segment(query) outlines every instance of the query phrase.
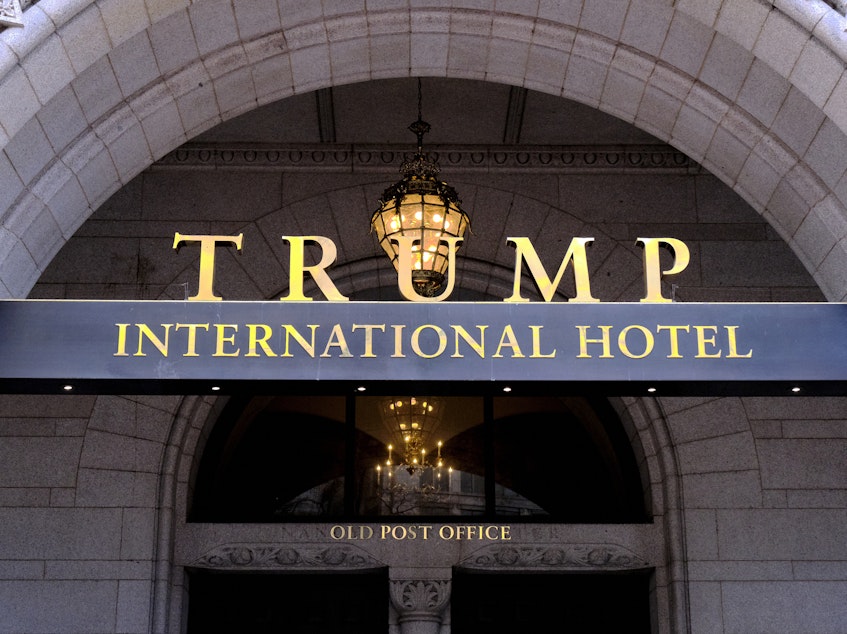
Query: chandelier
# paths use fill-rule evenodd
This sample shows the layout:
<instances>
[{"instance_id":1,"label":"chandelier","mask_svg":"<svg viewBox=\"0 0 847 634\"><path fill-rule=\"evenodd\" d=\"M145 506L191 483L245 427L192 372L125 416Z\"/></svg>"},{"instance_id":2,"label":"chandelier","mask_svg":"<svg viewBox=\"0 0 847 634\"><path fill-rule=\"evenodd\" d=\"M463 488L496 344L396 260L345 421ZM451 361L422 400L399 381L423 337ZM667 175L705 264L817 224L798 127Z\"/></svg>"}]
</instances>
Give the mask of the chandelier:
<instances>
[{"instance_id":1,"label":"chandelier","mask_svg":"<svg viewBox=\"0 0 847 634\"><path fill-rule=\"evenodd\" d=\"M371 219L372 230L376 232L379 243L399 272L399 247L395 240L401 236L412 238L412 284L416 293L424 297L434 297L444 283L449 262L450 250L444 238L462 238L469 226L469 217L461 210L461 202L454 188L437 178L441 168L423 152L423 137L430 129L430 125L421 118L421 83L418 79L418 119L407 128L417 136L417 150L412 158L403 162L400 171L404 178L385 190Z\"/></svg>"},{"instance_id":2,"label":"chandelier","mask_svg":"<svg viewBox=\"0 0 847 634\"><path fill-rule=\"evenodd\" d=\"M386 397L380 401L380 412L383 423L397 443L396 447L392 442L387 445L387 458L384 463L376 466L378 480L385 471L390 478L397 467L404 469L411 475L419 474L428 469L436 469L439 473L446 466L442 454L443 441L439 440L432 445L432 440L442 420L444 404L440 399L429 397L416 397ZM453 470L447 466L448 472Z\"/></svg>"}]
</instances>

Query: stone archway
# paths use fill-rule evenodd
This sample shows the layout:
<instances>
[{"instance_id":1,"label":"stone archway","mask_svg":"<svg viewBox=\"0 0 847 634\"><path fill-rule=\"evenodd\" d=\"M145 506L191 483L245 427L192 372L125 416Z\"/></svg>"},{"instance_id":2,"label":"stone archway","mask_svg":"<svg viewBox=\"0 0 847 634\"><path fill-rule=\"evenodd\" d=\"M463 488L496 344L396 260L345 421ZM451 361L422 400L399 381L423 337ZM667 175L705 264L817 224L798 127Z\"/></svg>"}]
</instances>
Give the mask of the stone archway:
<instances>
[{"instance_id":1,"label":"stone archway","mask_svg":"<svg viewBox=\"0 0 847 634\"><path fill-rule=\"evenodd\" d=\"M160 507L151 632L178 632L185 607L185 567L208 571L259 573L365 571L394 566L408 557L383 543L327 540L326 531L314 524L190 524L186 522L196 474L207 441L227 400L191 397L184 399L176 414L167 443L160 473ZM653 604L657 614L656 632L689 632L680 473L664 413L654 398L627 398L610 400L631 440L653 523L606 526L601 536L594 525L530 525L513 527L521 555L509 544L496 542L459 549L457 543L444 545L446 561L453 557L458 568L472 571L542 573L633 571L649 566L654 569ZM416 578L407 561L397 569L409 578L391 578L392 591L402 592L409 584L437 585L443 601L436 606L416 606L432 617L450 603L450 566L431 569L430 574L440 571L443 577ZM391 599L400 615L413 608L399 595Z\"/></svg>"},{"instance_id":2,"label":"stone archway","mask_svg":"<svg viewBox=\"0 0 847 634\"><path fill-rule=\"evenodd\" d=\"M575 1L556 10L534 7L509 13L469 7L323 12L313 3L292 3L280 14L275 4L235 8L230 3L205 0L181 11L85 4L68 11L34 6L26 12L24 29L2 32L9 62L0 85L5 99L0 116L4 137L0 202L5 210L0 238L5 256L0 265L0 295L24 297L52 257L95 208L154 160L215 123L287 95L369 78L423 75L484 79L519 85L581 101L631 122L688 153L743 196L789 243L830 300L841 300L847 293L844 235L844 163L832 160L847 131L842 17L824 5L787 1L780 8L744 1L706 8L690 1L660 8L622 1L616 11Z\"/></svg>"}]
</instances>

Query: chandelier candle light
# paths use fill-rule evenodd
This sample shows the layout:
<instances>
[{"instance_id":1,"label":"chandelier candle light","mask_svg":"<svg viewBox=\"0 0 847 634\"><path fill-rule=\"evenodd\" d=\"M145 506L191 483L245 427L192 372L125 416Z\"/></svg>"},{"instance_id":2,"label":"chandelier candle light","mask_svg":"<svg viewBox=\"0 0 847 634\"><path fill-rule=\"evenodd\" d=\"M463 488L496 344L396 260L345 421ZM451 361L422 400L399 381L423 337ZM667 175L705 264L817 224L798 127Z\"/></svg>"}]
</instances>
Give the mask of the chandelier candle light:
<instances>
[{"instance_id":1,"label":"chandelier candle light","mask_svg":"<svg viewBox=\"0 0 847 634\"><path fill-rule=\"evenodd\" d=\"M384 467L388 477L392 476L395 468L405 469L411 476L422 473L425 469L436 469L436 475L440 478L440 472L445 466L442 453L443 442L439 439L435 446L436 455L433 460L427 450L426 444L433 435L441 421L443 405L440 399L428 397L388 397L381 402L380 407L382 419L392 436L402 443L396 454L394 444L387 444L388 455ZM383 465L379 464L376 467L378 481L381 480Z\"/></svg>"},{"instance_id":2,"label":"chandelier candle light","mask_svg":"<svg viewBox=\"0 0 847 634\"><path fill-rule=\"evenodd\" d=\"M417 151L411 159L404 161L401 167L402 179L385 190L380 200L380 205L371 218L372 230L376 232L379 243L399 272L399 252L398 237L412 238L412 284L415 292L422 297L434 297L444 284L451 254L449 239L455 239L456 249L469 226L469 217L461 210L461 201L453 188L437 178L441 168L423 152L423 137L431 128L421 117L421 83L418 79L418 119L408 127L417 137Z\"/></svg>"}]
</instances>

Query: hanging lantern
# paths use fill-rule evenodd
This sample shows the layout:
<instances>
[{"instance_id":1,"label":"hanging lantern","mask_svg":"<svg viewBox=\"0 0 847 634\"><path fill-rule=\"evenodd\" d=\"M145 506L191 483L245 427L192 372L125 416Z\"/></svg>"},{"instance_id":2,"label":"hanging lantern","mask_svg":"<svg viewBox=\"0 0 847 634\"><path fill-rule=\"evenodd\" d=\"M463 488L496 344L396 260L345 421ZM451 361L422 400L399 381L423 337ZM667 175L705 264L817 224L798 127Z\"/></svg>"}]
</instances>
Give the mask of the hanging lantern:
<instances>
[{"instance_id":1,"label":"hanging lantern","mask_svg":"<svg viewBox=\"0 0 847 634\"><path fill-rule=\"evenodd\" d=\"M442 286L446 277L449 254L448 247L441 239L450 236L462 238L469 227L469 217L461 210L461 202L455 190L446 183L438 179L440 167L423 152L423 135L430 130L430 125L421 119L420 104L420 84L419 80L419 107L418 120L410 125L409 129L416 134L418 142L416 154L401 165L402 179L386 189L380 200L380 205L371 218L372 228L376 233L380 245L399 271L399 256L398 245L391 240L401 236L408 236L414 240L412 255L412 282L416 292L423 296L433 297Z\"/></svg>"}]
</instances>

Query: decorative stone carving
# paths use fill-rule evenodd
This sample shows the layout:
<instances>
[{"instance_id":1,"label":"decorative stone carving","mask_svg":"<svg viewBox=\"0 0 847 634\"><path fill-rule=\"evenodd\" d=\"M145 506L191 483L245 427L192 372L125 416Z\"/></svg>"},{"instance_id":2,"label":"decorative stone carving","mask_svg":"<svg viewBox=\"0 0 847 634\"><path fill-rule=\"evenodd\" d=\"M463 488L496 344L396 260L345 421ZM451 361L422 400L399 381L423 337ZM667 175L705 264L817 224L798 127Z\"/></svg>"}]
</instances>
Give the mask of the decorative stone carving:
<instances>
[{"instance_id":1,"label":"decorative stone carving","mask_svg":"<svg viewBox=\"0 0 847 634\"><path fill-rule=\"evenodd\" d=\"M22 10L21 5L19 0L0 0L0 26L16 26L23 27Z\"/></svg>"},{"instance_id":2,"label":"decorative stone carving","mask_svg":"<svg viewBox=\"0 0 847 634\"><path fill-rule=\"evenodd\" d=\"M610 570L643 569L651 566L648 561L623 547L611 544L533 545L514 546L497 544L481 548L460 563L460 567L473 569L535 571Z\"/></svg>"},{"instance_id":3,"label":"decorative stone carving","mask_svg":"<svg viewBox=\"0 0 847 634\"><path fill-rule=\"evenodd\" d=\"M684 154L667 145L648 146L597 146L523 147L519 149L480 146L474 147L428 148L428 157L452 172L490 172L544 173L551 171L558 173L624 173L650 171L663 172L697 172L700 166ZM187 144L163 157L155 167L242 168L342 172L381 172L396 171L401 164L413 157L412 153L395 147L337 145L274 147L244 147L223 145L197 145Z\"/></svg>"},{"instance_id":4,"label":"decorative stone carving","mask_svg":"<svg viewBox=\"0 0 847 634\"><path fill-rule=\"evenodd\" d=\"M390 583L390 596L392 604L399 615L398 621L400 628L401 634L436 634L439 630L442 619L442 613L449 601L451 585L449 580L397 580Z\"/></svg>"},{"instance_id":5,"label":"decorative stone carving","mask_svg":"<svg viewBox=\"0 0 847 634\"><path fill-rule=\"evenodd\" d=\"M366 569L383 567L383 564L355 546L340 544L327 545L319 544L294 544L281 546L249 544L227 544L216 548L189 564L189 567L237 570L245 569L256 570L313 570Z\"/></svg>"},{"instance_id":6,"label":"decorative stone carving","mask_svg":"<svg viewBox=\"0 0 847 634\"><path fill-rule=\"evenodd\" d=\"M391 599L394 606L402 615L412 612L439 613L447 604L450 594L450 581L444 580L405 580L405 581L391 581Z\"/></svg>"}]
</instances>

